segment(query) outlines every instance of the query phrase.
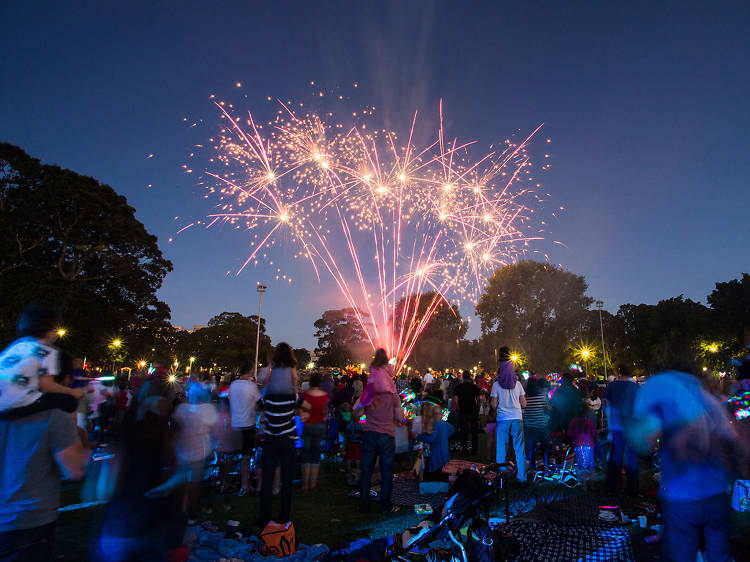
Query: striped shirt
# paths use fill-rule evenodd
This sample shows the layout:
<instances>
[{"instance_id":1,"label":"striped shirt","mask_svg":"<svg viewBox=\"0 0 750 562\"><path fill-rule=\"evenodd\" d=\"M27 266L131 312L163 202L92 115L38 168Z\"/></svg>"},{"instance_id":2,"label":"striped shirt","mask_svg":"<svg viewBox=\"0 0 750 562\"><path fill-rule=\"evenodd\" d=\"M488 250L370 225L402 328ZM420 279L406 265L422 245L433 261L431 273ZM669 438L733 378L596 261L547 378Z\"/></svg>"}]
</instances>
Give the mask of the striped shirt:
<instances>
[{"instance_id":1,"label":"striped shirt","mask_svg":"<svg viewBox=\"0 0 750 562\"><path fill-rule=\"evenodd\" d=\"M263 399L263 404L266 421L265 422L265 432L267 436L274 437L284 437L297 438L295 419L295 410L300 405L300 400L296 394L267 394Z\"/></svg>"},{"instance_id":2,"label":"striped shirt","mask_svg":"<svg viewBox=\"0 0 750 562\"><path fill-rule=\"evenodd\" d=\"M549 410L547 409L548 399L545 393L534 395L526 395L527 405L523 412L523 422L525 427L543 428L547 428L549 424Z\"/></svg>"}]
</instances>

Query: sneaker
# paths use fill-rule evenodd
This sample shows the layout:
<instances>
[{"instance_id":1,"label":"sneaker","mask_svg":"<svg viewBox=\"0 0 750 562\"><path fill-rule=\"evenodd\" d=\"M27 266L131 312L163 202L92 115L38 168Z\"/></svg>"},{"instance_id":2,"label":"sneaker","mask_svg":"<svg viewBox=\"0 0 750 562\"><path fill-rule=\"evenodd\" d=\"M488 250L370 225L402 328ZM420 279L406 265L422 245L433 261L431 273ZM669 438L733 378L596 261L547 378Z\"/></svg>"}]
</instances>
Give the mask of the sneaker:
<instances>
[{"instance_id":1,"label":"sneaker","mask_svg":"<svg viewBox=\"0 0 750 562\"><path fill-rule=\"evenodd\" d=\"M245 496L249 494L249 490L247 489L243 489L241 488L237 494L239 497Z\"/></svg>"}]
</instances>

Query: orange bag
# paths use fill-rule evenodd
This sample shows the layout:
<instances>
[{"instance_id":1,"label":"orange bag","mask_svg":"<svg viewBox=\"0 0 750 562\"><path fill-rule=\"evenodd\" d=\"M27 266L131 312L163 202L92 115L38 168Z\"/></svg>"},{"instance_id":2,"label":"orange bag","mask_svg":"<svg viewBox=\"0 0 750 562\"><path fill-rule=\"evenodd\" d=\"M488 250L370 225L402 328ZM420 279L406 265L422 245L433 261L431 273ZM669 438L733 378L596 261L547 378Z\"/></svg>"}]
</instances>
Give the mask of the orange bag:
<instances>
[{"instance_id":1,"label":"orange bag","mask_svg":"<svg viewBox=\"0 0 750 562\"><path fill-rule=\"evenodd\" d=\"M282 524L271 521L266 526L261 533L260 537L265 544L265 548L262 553L265 556L273 555L279 558L288 556L296 553L296 539L294 526L292 522Z\"/></svg>"}]
</instances>

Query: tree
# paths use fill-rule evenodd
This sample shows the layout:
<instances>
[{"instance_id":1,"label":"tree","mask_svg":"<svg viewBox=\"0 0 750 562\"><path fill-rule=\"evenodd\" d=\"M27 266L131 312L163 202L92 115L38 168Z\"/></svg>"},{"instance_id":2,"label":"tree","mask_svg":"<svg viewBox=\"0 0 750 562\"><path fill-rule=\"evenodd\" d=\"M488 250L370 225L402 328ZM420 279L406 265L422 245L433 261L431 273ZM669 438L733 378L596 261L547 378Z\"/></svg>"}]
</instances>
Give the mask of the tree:
<instances>
[{"instance_id":1,"label":"tree","mask_svg":"<svg viewBox=\"0 0 750 562\"><path fill-rule=\"evenodd\" d=\"M356 311L351 308L336 310L328 310L324 312L321 318L315 321L314 325L317 329L315 335L318 341L317 353L319 358L317 363L322 366L342 367L348 364L355 363L367 357L371 349L365 333L357 319ZM366 314L359 313L366 317Z\"/></svg>"},{"instance_id":2,"label":"tree","mask_svg":"<svg viewBox=\"0 0 750 562\"><path fill-rule=\"evenodd\" d=\"M107 357L107 346L114 335L138 330L147 325L164 326L169 318L169 308L155 296L172 264L163 257L156 240L135 217L135 212L125 198L97 180L54 166L42 164L19 148L0 142L0 293L4 297L0 306L0 339L7 341L14 337L15 320L22 309L32 301L54 306L63 315L66 331L64 345L71 352L102 359Z\"/></svg>"},{"instance_id":3,"label":"tree","mask_svg":"<svg viewBox=\"0 0 750 562\"><path fill-rule=\"evenodd\" d=\"M297 348L293 350L296 361L297 361L298 369L304 369L310 363L311 359L311 354L307 349L303 348Z\"/></svg>"},{"instance_id":4,"label":"tree","mask_svg":"<svg viewBox=\"0 0 750 562\"><path fill-rule=\"evenodd\" d=\"M395 332L397 336L402 330L401 319L404 315L404 306L410 306L406 313L407 317L414 318L418 324L423 318L434 299L440 299L440 304L438 304L423 330L418 336L407 363L422 371L428 367L439 369L454 366L460 355L460 343L466 333L467 328L458 312L458 308L449 306L433 292L427 292L420 295L418 299L404 297L397 302L394 313L394 320ZM407 321L407 327L411 323Z\"/></svg>"},{"instance_id":5,"label":"tree","mask_svg":"<svg viewBox=\"0 0 750 562\"><path fill-rule=\"evenodd\" d=\"M568 343L579 338L592 299L586 295L587 285L584 278L549 264L532 261L522 261L516 264L497 269L489 281L476 307L476 312L481 320L483 339L494 348L504 345L516 348L526 356L532 369L543 372L559 369L565 360L565 349Z\"/></svg>"},{"instance_id":6,"label":"tree","mask_svg":"<svg viewBox=\"0 0 750 562\"><path fill-rule=\"evenodd\" d=\"M708 296L707 301L713 312L714 335L738 347L750 344L750 275L743 273L741 279L736 279L726 282L716 283L716 289Z\"/></svg>"},{"instance_id":7,"label":"tree","mask_svg":"<svg viewBox=\"0 0 750 562\"><path fill-rule=\"evenodd\" d=\"M626 340L625 358L639 369L648 373L682 364L687 368L696 358L696 343L706 331L710 320L709 310L703 305L680 296L660 301L657 305L637 305L627 304L620 307L618 314L623 323Z\"/></svg>"},{"instance_id":8,"label":"tree","mask_svg":"<svg viewBox=\"0 0 750 562\"><path fill-rule=\"evenodd\" d=\"M193 368L201 366L206 367L212 367L215 363L218 368L231 369L237 368L245 361L250 361L254 360L256 336L258 325L258 315L246 316L236 312L224 312L208 320L208 326L191 333L187 340L188 348L181 351L181 362L186 360L191 356L197 357ZM266 364L272 353L271 339L265 334L265 319L260 320L259 363Z\"/></svg>"}]
</instances>

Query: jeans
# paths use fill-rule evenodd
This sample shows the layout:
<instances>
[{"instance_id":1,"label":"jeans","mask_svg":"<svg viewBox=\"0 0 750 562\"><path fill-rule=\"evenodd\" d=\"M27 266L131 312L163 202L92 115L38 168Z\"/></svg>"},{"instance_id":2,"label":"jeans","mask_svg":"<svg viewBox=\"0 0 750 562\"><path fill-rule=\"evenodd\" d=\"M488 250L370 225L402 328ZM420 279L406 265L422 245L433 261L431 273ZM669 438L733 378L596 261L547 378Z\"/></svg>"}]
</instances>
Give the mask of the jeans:
<instances>
[{"instance_id":1,"label":"jeans","mask_svg":"<svg viewBox=\"0 0 750 562\"><path fill-rule=\"evenodd\" d=\"M56 521L43 526L27 529L0 532L0 562L50 561L54 559L55 526Z\"/></svg>"},{"instance_id":2,"label":"jeans","mask_svg":"<svg viewBox=\"0 0 750 562\"><path fill-rule=\"evenodd\" d=\"M528 449L528 457L532 471L536 469L536 449L538 444L543 445L545 469L547 468L548 462L548 453L547 440L549 433L548 429L545 427L537 427L524 425L524 436Z\"/></svg>"},{"instance_id":3,"label":"jeans","mask_svg":"<svg viewBox=\"0 0 750 562\"><path fill-rule=\"evenodd\" d=\"M705 541L704 561L717 562L730 561L732 557L729 538L730 525L729 514L729 497L723 494L704 499L684 502L661 501L661 506L664 523L664 535L660 541L663 560L668 561L680 562L696 560L701 538Z\"/></svg>"},{"instance_id":4,"label":"jeans","mask_svg":"<svg viewBox=\"0 0 750 562\"><path fill-rule=\"evenodd\" d=\"M319 423L308 423L304 424L303 433L302 464L320 464L320 460L321 441L325 436L327 427L325 422Z\"/></svg>"},{"instance_id":5,"label":"jeans","mask_svg":"<svg viewBox=\"0 0 750 562\"><path fill-rule=\"evenodd\" d=\"M472 413L459 413L458 418L458 425L460 441L463 454L467 454L468 436L468 432L471 431L472 441L472 448L475 453L478 449L478 414L474 412Z\"/></svg>"},{"instance_id":6,"label":"jeans","mask_svg":"<svg viewBox=\"0 0 750 562\"><path fill-rule=\"evenodd\" d=\"M506 462L506 446L509 439L512 440L513 449L514 449L517 467L517 476L519 481L526 482L526 460L524 452L524 439L522 422L519 418L512 420L498 420L497 425L497 438L496 461L500 463Z\"/></svg>"},{"instance_id":7,"label":"jeans","mask_svg":"<svg viewBox=\"0 0 750 562\"><path fill-rule=\"evenodd\" d=\"M639 487L638 462L638 457L634 449L626 443L624 432L620 430L612 430L610 434L611 444L611 453L607 472L605 488L608 493L615 493L621 484L621 472L624 460L626 468L626 493L632 497L637 496Z\"/></svg>"},{"instance_id":8,"label":"jeans","mask_svg":"<svg viewBox=\"0 0 750 562\"><path fill-rule=\"evenodd\" d=\"M362 435L362 470L360 496L360 510L365 511L369 510L371 480L377 456L380 460L381 486L380 499L381 511L386 512L391 510L391 497L393 485L393 462L395 450L395 440L393 436L386 434L370 431L365 431Z\"/></svg>"},{"instance_id":9,"label":"jeans","mask_svg":"<svg viewBox=\"0 0 750 562\"><path fill-rule=\"evenodd\" d=\"M284 523L290 521L291 515L292 486L294 474L295 450L295 441L287 437L266 437L262 445L261 465L262 471L259 524L262 528L271 520L272 502L272 491L275 470L280 464L281 482L281 509L277 522Z\"/></svg>"}]
</instances>

